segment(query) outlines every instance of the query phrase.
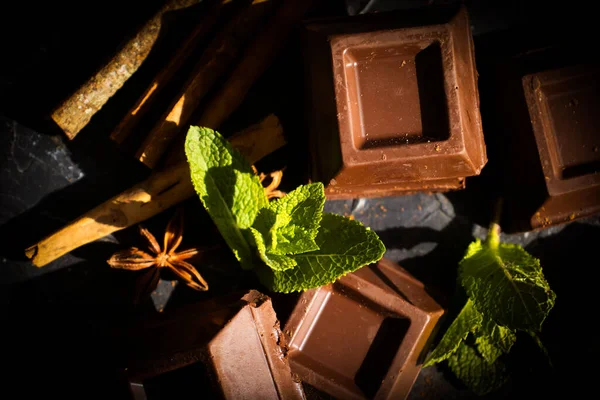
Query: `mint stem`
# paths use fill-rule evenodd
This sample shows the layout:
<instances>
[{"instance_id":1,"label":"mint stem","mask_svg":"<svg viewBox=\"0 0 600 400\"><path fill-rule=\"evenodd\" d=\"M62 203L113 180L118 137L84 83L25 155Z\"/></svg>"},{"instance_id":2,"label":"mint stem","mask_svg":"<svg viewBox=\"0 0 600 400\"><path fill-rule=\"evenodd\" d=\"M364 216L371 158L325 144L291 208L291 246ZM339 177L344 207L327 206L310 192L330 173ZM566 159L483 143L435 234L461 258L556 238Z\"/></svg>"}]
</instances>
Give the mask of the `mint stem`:
<instances>
[{"instance_id":1,"label":"mint stem","mask_svg":"<svg viewBox=\"0 0 600 400\"><path fill-rule=\"evenodd\" d=\"M544 356L550 367L553 367L553 365L548 351L544 345L543 344L541 340L537 335L537 334L531 331L527 331L538 346Z\"/></svg>"},{"instance_id":2,"label":"mint stem","mask_svg":"<svg viewBox=\"0 0 600 400\"><path fill-rule=\"evenodd\" d=\"M494 214L491 223L490 222L488 233L486 239L486 244L492 248L498 248L500 241L500 233L501 229L499 224L502 210L502 205L503 201L500 197L495 204Z\"/></svg>"}]
</instances>

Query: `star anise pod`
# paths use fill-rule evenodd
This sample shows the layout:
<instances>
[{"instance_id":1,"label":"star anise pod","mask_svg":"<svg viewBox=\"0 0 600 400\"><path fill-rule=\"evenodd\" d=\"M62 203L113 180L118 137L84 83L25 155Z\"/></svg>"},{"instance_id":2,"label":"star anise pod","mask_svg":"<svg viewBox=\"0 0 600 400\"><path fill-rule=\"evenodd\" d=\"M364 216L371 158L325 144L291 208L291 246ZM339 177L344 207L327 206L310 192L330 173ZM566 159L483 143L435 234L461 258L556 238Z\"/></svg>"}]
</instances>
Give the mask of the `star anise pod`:
<instances>
[{"instance_id":1,"label":"star anise pod","mask_svg":"<svg viewBox=\"0 0 600 400\"><path fill-rule=\"evenodd\" d=\"M135 247L115 253L111 257L107 262L111 267L130 270L139 270L152 267L162 268L167 267L186 283L190 287L199 291L204 291L208 290L208 285L194 266L185 261L199 253L197 249L193 248L179 252L175 252L181 243L183 235L183 220L181 212L177 212L174 217L170 220L167 226L164 237L164 244L162 250L156 239L146 228L139 226L140 233L148 242L149 253Z\"/></svg>"},{"instance_id":2,"label":"star anise pod","mask_svg":"<svg viewBox=\"0 0 600 400\"><path fill-rule=\"evenodd\" d=\"M264 188L265 194L269 200L273 198L281 198L287 194L277 189L281 182L283 174L283 170L274 171L267 175L268 174L261 173L259 174L254 166L252 166L253 170L259 177L261 184L267 177L271 177L271 182Z\"/></svg>"}]
</instances>

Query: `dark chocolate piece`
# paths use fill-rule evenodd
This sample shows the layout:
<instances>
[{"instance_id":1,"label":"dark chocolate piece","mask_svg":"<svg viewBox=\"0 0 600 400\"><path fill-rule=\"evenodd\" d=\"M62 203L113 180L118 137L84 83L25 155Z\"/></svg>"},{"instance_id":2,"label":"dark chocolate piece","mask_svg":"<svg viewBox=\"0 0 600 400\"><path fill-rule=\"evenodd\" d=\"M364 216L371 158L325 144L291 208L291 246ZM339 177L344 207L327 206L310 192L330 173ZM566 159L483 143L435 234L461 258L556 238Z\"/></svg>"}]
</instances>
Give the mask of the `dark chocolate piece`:
<instances>
[{"instance_id":1,"label":"dark chocolate piece","mask_svg":"<svg viewBox=\"0 0 600 400\"><path fill-rule=\"evenodd\" d=\"M284 329L285 334L290 336L288 358L293 371L305 382L339 399L402 398L407 396L420 370L420 366L425 355L423 351L443 311L439 305L427 294L423 285L399 266L390 260L382 259L377 264L362 268L341 278L334 284L307 291L302 294Z\"/></svg>"},{"instance_id":2,"label":"dark chocolate piece","mask_svg":"<svg viewBox=\"0 0 600 400\"><path fill-rule=\"evenodd\" d=\"M255 291L251 291L243 297L233 295L185 307L172 314L136 325L128 334L124 348L128 355L124 373L129 383L132 396L136 399L144 399L154 387L159 392L168 383L179 388L183 376L192 376L188 381L197 382L196 391L203 398L248 399L304 399L302 386L294 380L283 347L281 331L269 298Z\"/></svg>"},{"instance_id":3,"label":"dark chocolate piece","mask_svg":"<svg viewBox=\"0 0 600 400\"><path fill-rule=\"evenodd\" d=\"M418 18L395 18L387 14L375 15L369 19L350 19L308 24L306 30L308 68L311 90L309 111L312 160L312 180L325 182L327 198L373 197L419 191L444 191L463 188L465 177L479 174L487 160L480 119L477 80L469 21L465 8L436 14L420 14ZM423 25L415 26L416 20L426 20Z\"/></svg>"}]
</instances>

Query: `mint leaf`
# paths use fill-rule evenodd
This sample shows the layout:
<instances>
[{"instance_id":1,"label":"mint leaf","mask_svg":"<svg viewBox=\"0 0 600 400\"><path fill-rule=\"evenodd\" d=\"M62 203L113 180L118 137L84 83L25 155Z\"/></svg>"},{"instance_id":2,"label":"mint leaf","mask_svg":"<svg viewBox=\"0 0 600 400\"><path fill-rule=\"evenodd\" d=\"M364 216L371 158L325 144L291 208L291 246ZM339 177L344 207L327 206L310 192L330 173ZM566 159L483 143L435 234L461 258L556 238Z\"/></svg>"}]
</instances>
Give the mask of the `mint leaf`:
<instances>
[{"instance_id":1,"label":"mint leaf","mask_svg":"<svg viewBox=\"0 0 600 400\"><path fill-rule=\"evenodd\" d=\"M426 361L425 367L446 360L453 373L476 393L482 395L497 389L505 383L508 378L508 371L500 356L509 353L516 340L516 329L526 330L534 339L544 349L535 332L541 330L541 326L554 304L555 296L544 277L539 262L519 246L500 243L500 227L496 222L492 222L485 242L477 241L471 243L459 267L459 279L469 298L465 306ZM495 221L500 220L500 201L496 214Z\"/></svg>"},{"instance_id":2,"label":"mint leaf","mask_svg":"<svg viewBox=\"0 0 600 400\"><path fill-rule=\"evenodd\" d=\"M203 204L223 237L244 269L252 269L252 258L254 253L249 244L250 239L244 231L251 227L260 209L269 205L258 177L254 173L250 165L238 151L232 148L228 141L219 134L211 129L191 126L186 137L185 150L193 184Z\"/></svg>"},{"instance_id":3,"label":"mint leaf","mask_svg":"<svg viewBox=\"0 0 600 400\"><path fill-rule=\"evenodd\" d=\"M296 267L282 271L264 268L257 271L263 284L274 291L288 293L317 287L333 282L342 276L359 268L377 261L382 257L385 251L385 247L376 234L368 228L364 227L360 222L351 220L334 214L324 213L322 217L320 228L315 241L320 250L288 256L297 262Z\"/></svg>"},{"instance_id":4,"label":"mint leaf","mask_svg":"<svg viewBox=\"0 0 600 400\"><path fill-rule=\"evenodd\" d=\"M263 262L273 269L279 271L283 271L294 267L298 264L294 259L288 256L284 255L280 255L268 253L265 244L264 239L261 233L257 230L253 228L249 228L252 234L255 242L255 246L257 247L259 255Z\"/></svg>"},{"instance_id":5,"label":"mint leaf","mask_svg":"<svg viewBox=\"0 0 600 400\"><path fill-rule=\"evenodd\" d=\"M427 367L443 361L450 357L467 337L469 333L473 332L479 328L482 323L483 319L482 315L475 309L471 300L468 300L464 307L449 327L436 347L428 356L423 367Z\"/></svg>"},{"instance_id":6,"label":"mint leaf","mask_svg":"<svg viewBox=\"0 0 600 400\"><path fill-rule=\"evenodd\" d=\"M257 273L263 282L274 291L284 292L299 291L333 282L342 275L379 260L386 250L376 234L358 222L334 215L322 216L325 199L323 185L316 183L300 187L281 199L269 203L259 179L246 161L219 133L207 128L191 127L186 138L185 148L193 184L205 207L232 251L245 269L251 269L259 258L262 262L257 263Z\"/></svg>"},{"instance_id":7,"label":"mint leaf","mask_svg":"<svg viewBox=\"0 0 600 400\"><path fill-rule=\"evenodd\" d=\"M463 342L459 346L456 351L448 358L448 365L455 375L476 394L483 395L499 388L508 380L508 372L505 365L501 361L497 360L493 363L489 363L478 353L476 349Z\"/></svg>"},{"instance_id":8,"label":"mint leaf","mask_svg":"<svg viewBox=\"0 0 600 400\"><path fill-rule=\"evenodd\" d=\"M485 336L478 336L475 340L476 347L481 357L487 362L491 364L495 362L500 356L504 354L503 351L492 342L489 337Z\"/></svg>"},{"instance_id":9,"label":"mint leaf","mask_svg":"<svg viewBox=\"0 0 600 400\"><path fill-rule=\"evenodd\" d=\"M302 186L291 192L281 199L276 200L270 203L269 208L275 212L277 216L276 221L273 227L277 240L274 252L278 254L295 254L318 250L315 240L320 226L325 200L324 188L322 183L318 182Z\"/></svg>"},{"instance_id":10,"label":"mint leaf","mask_svg":"<svg viewBox=\"0 0 600 400\"><path fill-rule=\"evenodd\" d=\"M475 334L476 338L475 342L479 351L484 358L490 363L494 362L498 357L509 352L516 340L516 335L514 331L508 328L498 325L490 319L483 317L483 323Z\"/></svg>"},{"instance_id":11,"label":"mint leaf","mask_svg":"<svg viewBox=\"0 0 600 400\"><path fill-rule=\"evenodd\" d=\"M469 299L459 314L452 323L436 347L428 356L423 366L425 367L430 366L448 359L454 353L470 333L474 336L477 348L483 358L491 364L501 355L509 352L516 339L516 335L512 330L498 325L490 319L485 317L475 309L472 301Z\"/></svg>"},{"instance_id":12,"label":"mint leaf","mask_svg":"<svg viewBox=\"0 0 600 400\"><path fill-rule=\"evenodd\" d=\"M500 243L494 236L484 242L478 241L471 243L464 258L460 263L459 273L462 284L477 309L488 318L503 326L513 329L540 331L542 323L554 305L555 295L544 277L538 260L530 255L520 246Z\"/></svg>"},{"instance_id":13,"label":"mint leaf","mask_svg":"<svg viewBox=\"0 0 600 400\"><path fill-rule=\"evenodd\" d=\"M313 183L299 187L282 198L271 202L268 209L260 212L254 226L261 232L266 239L266 245L268 253L282 255L304 253L310 251L318 250L315 240L322 217L322 212L325 201L323 183Z\"/></svg>"}]
</instances>

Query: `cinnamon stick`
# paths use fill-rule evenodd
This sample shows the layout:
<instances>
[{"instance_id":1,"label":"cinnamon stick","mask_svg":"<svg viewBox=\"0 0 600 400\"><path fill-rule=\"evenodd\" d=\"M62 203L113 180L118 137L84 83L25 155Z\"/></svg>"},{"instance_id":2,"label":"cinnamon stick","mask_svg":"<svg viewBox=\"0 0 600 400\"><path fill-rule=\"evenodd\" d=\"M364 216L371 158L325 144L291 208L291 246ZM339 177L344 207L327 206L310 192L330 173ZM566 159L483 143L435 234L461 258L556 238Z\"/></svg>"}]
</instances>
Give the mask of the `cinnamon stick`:
<instances>
[{"instance_id":1,"label":"cinnamon stick","mask_svg":"<svg viewBox=\"0 0 600 400\"><path fill-rule=\"evenodd\" d=\"M210 102L202 114L197 124L203 126L217 129L241 104L250 88L271 62L279 49L283 46L288 35L294 24L309 10L314 0L285 0L277 9L275 14L271 17L259 35L253 40L245 51L243 59L237 66L223 87ZM161 145L150 148L141 149L147 159L159 160L167 149L167 144L163 141ZM176 145L175 150L169 154L166 161L166 165L174 165L184 159L183 146ZM182 142L181 134L178 141Z\"/></svg>"},{"instance_id":2,"label":"cinnamon stick","mask_svg":"<svg viewBox=\"0 0 600 400\"><path fill-rule=\"evenodd\" d=\"M223 10L222 6L226 1L220 0L218 1L212 0L214 3L203 18L202 22L198 24L172 57L169 62L154 78L132 107L111 134L110 138L118 143L122 143L133 131L138 124L143 118L156 100L167 83L182 66L193 51L198 45L212 30ZM251 0L237 0L236 3L248 2Z\"/></svg>"},{"instance_id":3,"label":"cinnamon stick","mask_svg":"<svg viewBox=\"0 0 600 400\"><path fill-rule=\"evenodd\" d=\"M202 0L169 0L118 52L114 57L67 99L52 112L51 117L71 140L88 124L91 119L137 70L149 54L160 32L162 19L165 14L171 11L187 8L200 2Z\"/></svg>"},{"instance_id":4,"label":"cinnamon stick","mask_svg":"<svg viewBox=\"0 0 600 400\"><path fill-rule=\"evenodd\" d=\"M203 53L190 78L185 84L182 90L152 129L135 156L142 162L151 168L155 166L170 142L188 122L192 114L196 109L205 95L224 74L229 71L231 66L264 19L271 8L274 1L254 0L253 4L243 10L222 29Z\"/></svg>"},{"instance_id":5,"label":"cinnamon stick","mask_svg":"<svg viewBox=\"0 0 600 400\"><path fill-rule=\"evenodd\" d=\"M188 198L195 195L187 163L183 162L178 165L154 174L147 179L93 209L61 229L25 250L25 254L36 266L41 267L77 248L100 238L143 221ZM282 128L277 117L269 116L258 124L237 134L230 138L231 145L240 150L250 162L254 163L285 144Z\"/></svg>"}]
</instances>

